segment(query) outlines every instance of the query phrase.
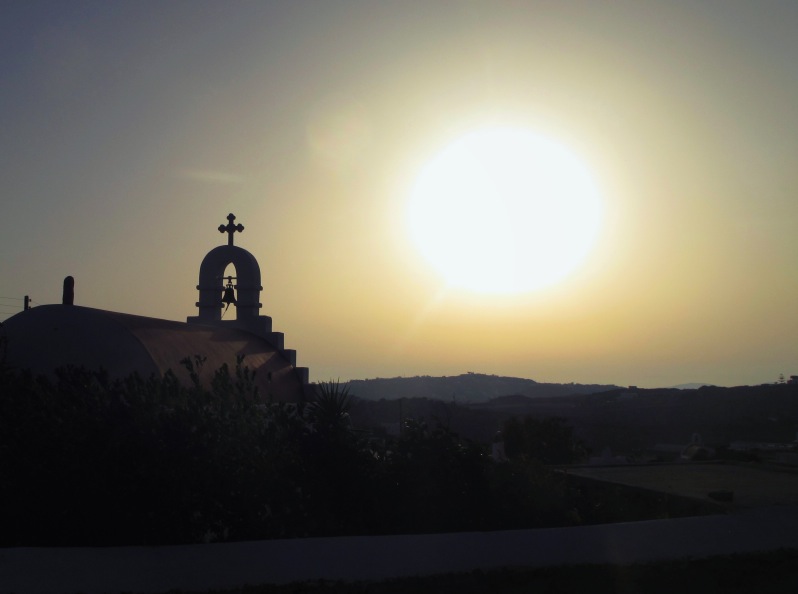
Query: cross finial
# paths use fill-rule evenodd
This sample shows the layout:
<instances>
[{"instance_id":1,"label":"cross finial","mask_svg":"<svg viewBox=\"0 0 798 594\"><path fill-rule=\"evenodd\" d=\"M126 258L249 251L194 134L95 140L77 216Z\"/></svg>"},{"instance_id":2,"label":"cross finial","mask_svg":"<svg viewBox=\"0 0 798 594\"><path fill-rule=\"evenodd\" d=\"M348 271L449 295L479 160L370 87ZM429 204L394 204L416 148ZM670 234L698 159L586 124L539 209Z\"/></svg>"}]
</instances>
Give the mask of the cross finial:
<instances>
[{"instance_id":1,"label":"cross finial","mask_svg":"<svg viewBox=\"0 0 798 594\"><path fill-rule=\"evenodd\" d=\"M233 247L233 236L236 231L243 232L244 228L242 224L235 225L233 222L236 218L234 214L230 213L227 217L228 221L228 225L220 225L218 229L221 233L228 233L228 245Z\"/></svg>"}]
</instances>

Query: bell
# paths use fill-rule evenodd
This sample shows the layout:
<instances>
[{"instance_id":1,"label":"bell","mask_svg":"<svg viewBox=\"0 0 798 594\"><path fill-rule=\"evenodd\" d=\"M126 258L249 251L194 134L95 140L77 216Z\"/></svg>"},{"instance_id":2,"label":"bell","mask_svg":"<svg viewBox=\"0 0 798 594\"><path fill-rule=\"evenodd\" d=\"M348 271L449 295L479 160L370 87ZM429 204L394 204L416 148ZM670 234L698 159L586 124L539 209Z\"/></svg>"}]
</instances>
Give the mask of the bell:
<instances>
[{"instance_id":1,"label":"bell","mask_svg":"<svg viewBox=\"0 0 798 594\"><path fill-rule=\"evenodd\" d=\"M233 287L226 287L222 298L222 302L229 305L232 304L236 304L236 299Z\"/></svg>"},{"instance_id":2,"label":"bell","mask_svg":"<svg viewBox=\"0 0 798 594\"><path fill-rule=\"evenodd\" d=\"M227 308L231 304L235 304L237 303L235 295L234 288L232 283L232 279L230 278L224 291L222 299L223 303L227 304Z\"/></svg>"}]
</instances>

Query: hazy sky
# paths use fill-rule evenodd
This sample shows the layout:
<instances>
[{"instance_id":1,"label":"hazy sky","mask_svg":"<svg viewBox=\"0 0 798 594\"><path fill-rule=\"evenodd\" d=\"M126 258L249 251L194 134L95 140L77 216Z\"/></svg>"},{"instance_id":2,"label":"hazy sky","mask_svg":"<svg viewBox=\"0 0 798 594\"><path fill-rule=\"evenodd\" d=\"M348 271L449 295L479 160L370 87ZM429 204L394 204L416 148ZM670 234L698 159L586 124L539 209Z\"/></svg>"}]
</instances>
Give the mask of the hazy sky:
<instances>
[{"instance_id":1,"label":"hazy sky","mask_svg":"<svg viewBox=\"0 0 798 594\"><path fill-rule=\"evenodd\" d=\"M0 297L31 296L36 304L60 303L62 278L74 275L76 304L175 320L196 314L198 269L204 254L226 240L216 229L231 211L247 229L235 242L258 257L263 275L262 309L315 380L480 372L558 382L634 384L649 387L697 381L728 385L769 382L798 371L798 3L791 1L416 1L46 2L4 1L0 21ZM410 241L404 215L411 186L420 170L443 146L476 127L493 124L536 130L569 146L592 171L602 198L603 222L594 251L566 280L545 290L517 295L487 296L449 288ZM13 302L3 298L0 319L8 318Z\"/></svg>"}]
</instances>

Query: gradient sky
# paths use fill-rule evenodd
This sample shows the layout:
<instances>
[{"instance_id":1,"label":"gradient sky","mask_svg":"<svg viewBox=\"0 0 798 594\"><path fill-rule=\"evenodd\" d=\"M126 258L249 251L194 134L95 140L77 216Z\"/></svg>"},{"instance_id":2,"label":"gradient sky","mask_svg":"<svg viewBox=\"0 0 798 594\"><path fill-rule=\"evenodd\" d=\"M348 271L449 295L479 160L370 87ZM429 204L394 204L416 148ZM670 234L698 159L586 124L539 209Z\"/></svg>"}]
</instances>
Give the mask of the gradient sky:
<instances>
[{"instance_id":1,"label":"gradient sky","mask_svg":"<svg viewBox=\"0 0 798 594\"><path fill-rule=\"evenodd\" d=\"M247 229L235 242L257 256L263 273L262 313L270 315L314 380L457 374L470 371L558 382L633 384L651 387L698 381L721 385L758 384L798 371L798 35L798 3L791 1L522 1L44 2L4 1L0 21L0 249L0 297L31 296L35 304L60 303L62 279L73 274L78 305L177 320L196 314L198 264L210 249L226 241L216 229L231 211ZM403 213L415 174L442 146L479 125L522 126L556 138L577 152L594 173L604 203L604 224L594 252L567 280L547 290L513 296L486 296L448 289L408 239ZM3 299L0 320L14 312Z\"/></svg>"}]
</instances>

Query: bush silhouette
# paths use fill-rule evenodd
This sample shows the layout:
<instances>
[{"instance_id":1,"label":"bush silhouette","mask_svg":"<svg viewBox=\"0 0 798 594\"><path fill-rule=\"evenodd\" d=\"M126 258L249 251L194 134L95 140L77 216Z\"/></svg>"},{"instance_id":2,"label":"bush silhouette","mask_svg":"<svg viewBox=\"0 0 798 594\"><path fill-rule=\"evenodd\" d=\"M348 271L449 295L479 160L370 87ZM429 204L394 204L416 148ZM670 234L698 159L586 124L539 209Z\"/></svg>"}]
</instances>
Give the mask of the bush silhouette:
<instances>
[{"instance_id":1,"label":"bush silhouette","mask_svg":"<svg viewBox=\"0 0 798 594\"><path fill-rule=\"evenodd\" d=\"M511 421L505 428L509 461L497 464L489 458L487 445L464 440L442 424L407 418L399 436L391 437L353 428L347 414L359 403L339 382L322 383L313 400L294 404L266 402L254 387L254 375L239 358L234 368L224 366L214 372L209 387L198 381L204 361L198 357L183 360L192 381L183 386L173 373L146 378L136 375L113 381L104 373L78 368L61 369L52 380L0 366L0 498L7 504L0 508L0 546L148 545L319 536L504 529L571 524L580 521L564 478L543 467L542 463L569 461L578 453L572 433L561 421Z\"/></svg>"}]
</instances>

